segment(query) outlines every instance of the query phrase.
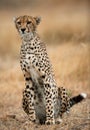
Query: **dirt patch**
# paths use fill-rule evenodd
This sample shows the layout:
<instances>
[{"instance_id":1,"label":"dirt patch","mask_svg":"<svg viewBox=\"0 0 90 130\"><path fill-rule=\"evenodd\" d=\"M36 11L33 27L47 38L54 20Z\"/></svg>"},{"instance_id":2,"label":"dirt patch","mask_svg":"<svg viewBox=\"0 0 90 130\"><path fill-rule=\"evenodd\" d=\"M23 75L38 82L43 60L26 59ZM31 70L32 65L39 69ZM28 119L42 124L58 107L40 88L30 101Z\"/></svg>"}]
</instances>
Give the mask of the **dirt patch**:
<instances>
[{"instance_id":1,"label":"dirt patch","mask_svg":"<svg viewBox=\"0 0 90 130\"><path fill-rule=\"evenodd\" d=\"M52 126L43 125L29 124L29 121L26 119L28 119L24 112L23 113L22 108L17 108L17 111L16 109L12 107L12 113L10 112L7 113L9 114L2 116L0 116L0 130L47 130L45 129L50 130L89 130L90 126L90 114L89 110L90 106L89 103L90 105L90 99L86 99L86 100L81 103L80 103L72 108L70 114L65 114L63 118L63 122L59 125L50 125Z\"/></svg>"}]
</instances>

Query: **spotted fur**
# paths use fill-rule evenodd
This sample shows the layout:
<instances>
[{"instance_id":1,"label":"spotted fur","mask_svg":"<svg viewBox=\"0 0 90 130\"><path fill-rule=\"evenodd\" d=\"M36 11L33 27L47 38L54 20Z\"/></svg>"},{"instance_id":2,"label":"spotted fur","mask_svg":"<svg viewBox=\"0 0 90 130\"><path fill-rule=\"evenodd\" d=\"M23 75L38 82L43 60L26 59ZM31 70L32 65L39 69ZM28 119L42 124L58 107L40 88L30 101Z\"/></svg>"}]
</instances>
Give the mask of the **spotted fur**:
<instances>
[{"instance_id":1,"label":"spotted fur","mask_svg":"<svg viewBox=\"0 0 90 130\"><path fill-rule=\"evenodd\" d=\"M59 88L57 86L52 69L52 66L49 59L48 54L47 54L45 45L41 40L36 31L37 26L40 22L40 17L36 17L28 16L24 15L26 16L22 16L14 18L15 25L21 37L22 41L21 49L20 54L20 62L21 68L23 72L25 80L25 83L26 87L23 92L23 96L22 105L24 110L27 114L31 122L37 122L37 120L41 123L51 124L60 123L62 115L64 112L69 111L69 110L72 105L70 104L74 101L73 99L75 98L69 99L68 95L66 91L63 87ZM78 102L74 102L73 104L77 103Z\"/></svg>"}]
</instances>

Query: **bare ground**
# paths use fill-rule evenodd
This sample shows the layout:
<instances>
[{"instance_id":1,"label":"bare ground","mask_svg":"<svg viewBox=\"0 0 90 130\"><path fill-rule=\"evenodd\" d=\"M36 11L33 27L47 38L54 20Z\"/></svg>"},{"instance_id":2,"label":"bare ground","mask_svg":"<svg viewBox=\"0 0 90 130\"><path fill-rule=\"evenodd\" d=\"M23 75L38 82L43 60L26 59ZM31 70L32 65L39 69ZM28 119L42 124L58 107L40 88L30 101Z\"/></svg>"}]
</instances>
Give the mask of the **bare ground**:
<instances>
[{"instance_id":1,"label":"bare ground","mask_svg":"<svg viewBox=\"0 0 90 130\"><path fill-rule=\"evenodd\" d=\"M90 116L89 109L90 99L86 99L86 101L84 101L76 106L72 109L69 115L64 115L63 123L62 123L59 125L54 125L50 126L44 125L37 125L29 124L29 121L28 123L24 123L28 120L25 118L27 118L25 114L23 113L22 108L19 107L15 109L16 108L11 107L5 115L0 117L0 130L47 130L45 129L50 130L89 130L90 126Z\"/></svg>"}]
</instances>

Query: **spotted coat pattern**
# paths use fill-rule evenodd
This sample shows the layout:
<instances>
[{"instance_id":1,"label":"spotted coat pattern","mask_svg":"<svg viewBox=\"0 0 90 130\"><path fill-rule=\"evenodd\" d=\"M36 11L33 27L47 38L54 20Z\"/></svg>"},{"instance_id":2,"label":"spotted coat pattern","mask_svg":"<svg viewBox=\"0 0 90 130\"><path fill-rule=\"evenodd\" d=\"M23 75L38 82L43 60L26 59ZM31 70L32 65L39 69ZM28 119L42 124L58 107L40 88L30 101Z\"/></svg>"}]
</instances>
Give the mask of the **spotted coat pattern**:
<instances>
[{"instance_id":1,"label":"spotted coat pattern","mask_svg":"<svg viewBox=\"0 0 90 130\"><path fill-rule=\"evenodd\" d=\"M46 49L45 45L41 40L36 31L37 26L40 22L40 18L39 17L25 16L22 16L15 18L14 19L16 27L21 37L22 41L22 43L20 53L20 62L21 68L23 72L25 80L25 86L26 86L23 92L23 96L22 105L24 110L27 114L31 122L36 122L50 124L60 123L61 120L59 119L61 118L63 113L69 109L70 105L69 106L69 101L67 93L65 89L61 87L62 88L58 88L56 83L55 80L54 75L52 70L52 66L49 59Z\"/></svg>"}]
</instances>

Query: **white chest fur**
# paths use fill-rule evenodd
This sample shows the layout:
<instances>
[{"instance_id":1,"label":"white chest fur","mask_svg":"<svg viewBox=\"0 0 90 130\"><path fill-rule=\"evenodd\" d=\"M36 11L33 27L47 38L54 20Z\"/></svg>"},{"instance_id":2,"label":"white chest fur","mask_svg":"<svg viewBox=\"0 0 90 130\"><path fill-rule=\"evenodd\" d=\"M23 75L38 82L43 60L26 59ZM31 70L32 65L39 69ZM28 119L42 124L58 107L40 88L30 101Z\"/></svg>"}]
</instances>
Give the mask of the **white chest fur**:
<instances>
[{"instance_id":1,"label":"white chest fur","mask_svg":"<svg viewBox=\"0 0 90 130\"><path fill-rule=\"evenodd\" d=\"M30 74L32 78L33 81L37 84L38 84L38 80L40 76L39 74L33 66L30 66Z\"/></svg>"}]
</instances>

